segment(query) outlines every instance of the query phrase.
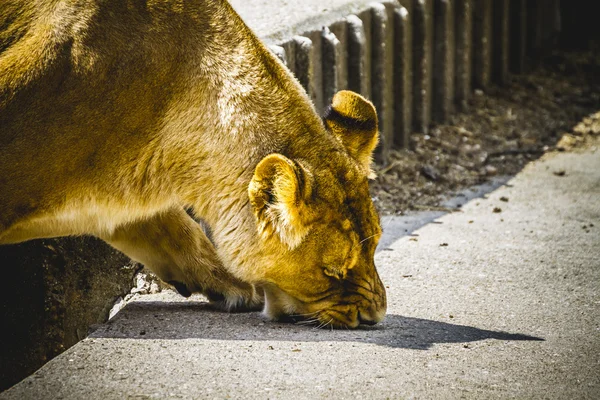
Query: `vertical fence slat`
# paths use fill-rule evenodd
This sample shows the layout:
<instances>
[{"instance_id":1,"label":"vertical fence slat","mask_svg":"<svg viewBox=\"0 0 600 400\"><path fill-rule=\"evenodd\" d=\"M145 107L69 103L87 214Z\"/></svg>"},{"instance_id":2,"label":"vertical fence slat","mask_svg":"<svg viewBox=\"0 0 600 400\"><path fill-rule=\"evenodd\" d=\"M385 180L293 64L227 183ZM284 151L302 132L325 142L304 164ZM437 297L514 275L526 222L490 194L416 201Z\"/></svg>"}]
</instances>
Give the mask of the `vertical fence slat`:
<instances>
[{"instance_id":1,"label":"vertical fence slat","mask_svg":"<svg viewBox=\"0 0 600 400\"><path fill-rule=\"evenodd\" d=\"M454 86L455 72L454 67L455 49L453 0L434 0L434 52L433 75L433 121L440 123L444 123L454 111Z\"/></svg>"},{"instance_id":2,"label":"vertical fence slat","mask_svg":"<svg viewBox=\"0 0 600 400\"><path fill-rule=\"evenodd\" d=\"M527 21L527 56L529 64L534 65L536 64L542 53L543 31L544 0L528 0Z\"/></svg>"},{"instance_id":3,"label":"vertical fence slat","mask_svg":"<svg viewBox=\"0 0 600 400\"><path fill-rule=\"evenodd\" d=\"M302 36L295 36L290 43L289 48L293 51L288 51L288 54L292 55L293 59L293 66L292 70L300 83L303 86L310 98L312 98L313 84L312 85L313 63L312 55L313 53L313 48L312 41L306 37Z\"/></svg>"},{"instance_id":4,"label":"vertical fence slat","mask_svg":"<svg viewBox=\"0 0 600 400\"><path fill-rule=\"evenodd\" d=\"M344 19L333 24L329 27L331 31L336 37L340 43L340 49L339 56L336 63L337 71L337 86L338 90L348 89L348 56L349 52L348 35L348 22Z\"/></svg>"},{"instance_id":5,"label":"vertical fence slat","mask_svg":"<svg viewBox=\"0 0 600 400\"><path fill-rule=\"evenodd\" d=\"M512 73L521 74L526 71L527 33L527 14L528 10L527 5L527 0L510 0L510 70Z\"/></svg>"},{"instance_id":6,"label":"vertical fence slat","mask_svg":"<svg viewBox=\"0 0 600 400\"><path fill-rule=\"evenodd\" d=\"M394 7L392 11L394 30L394 71L393 75L394 79L394 146L400 148L408 148L409 144L409 137L412 130L412 88L413 84L412 67L412 34L411 15L405 7Z\"/></svg>"},{"instance_id":7,"label":"vertical fence slat","mask_svg":"<svg viewBox=\"0 0 600 400\"><path fill-rule=\"evenodd\" d=\"M268 47L284 64L284 65L288 66L288 59L286 49L282 46L276 45L272 45Z\"/></svg>"},{"instance_id":8,"label":"vertical fence slat","mask_svg":"<svg viewBox=\"0 0 600 400\"><path fill-rule=\"evenodd\" d=\"M318 113L321 114L324 112L323 87L322 64L322 35L321 30L308 32L304 35L310 39L312 43L312 52L311 56L312 62L311 80L310 83L311 85L310 96Z\"/></svg>"},{"instance_id":9,"label":"vertical fence slat","mask_svg":"<svg viewBox=\"0 0 600 400\"><path fill-rule=\"evenodd\" d=\"M348 88L353 91L359 93L365 97L370 98L371 79L370 78L370 59L368 56L370 49L362 19L355 15L351 15L346 18L348 26Z\"/></svg>"},{"instance_id":10,"label":"vertical fence slat","mask_svg":"<svg viewBox=\"0 0 600 400\"><path fill-rule=\"evenodd\" d=\"M493 68L493 78L495 82L502 85L507 83L509 78L509 61L510 37L509 32L510 0L494 0L493 19L493 59L492 64Z\"/></svg>"},{"instance_id":11,"label":"vertical fence slat","mask_svg":"<svg viewBox=\"0 0 600 400\"><path fill-rule=\"evenodd\" d=\"M323 90L323 97L324 107L326 107L330 104L333 97L338 90L340 90L339 83L339 65L341 62L342 53L345 53L341 43L336 36L336 35L331 32L329 28L323 27L321 38L322 48L322 68Z\"/></svg>"},{"instance_id":12,"label":"vertical fence slat","mask_svg":"<svg viewBox=\"0 0 600 400\"><path fill-rule=\"evenodd\" d=\"M372 37L372 13L370 9L368 9L358 14L358 16L362 22L365 36L365 68L368 72L368 87L365 88L366 92L361 92L364 96L370 100L372 100L372 82L373 78L372 73L373 69L372 64L372 46L373 42Z\"/></svg>"},{"instance_id":13,"label":"vertical fence slat","mask_svg":"<svg viewBox=\"0 0 600 400\"><path fill-rule=\"evenodd\" d=\"M387 160L387 156L393 142L393 118L392 111L393 93L392 76L393 72L392 65L392 51L393 47L392 40L393 39L389 16L386 7L380 3L371 3L372 25L372 44L371 48L372 70L371 76L372 82L372 100L377 110L379 122L380 136L380 142L377 150L375 154L375 160L384 165Z\"/></svg>"},{"instance_id":14,"label":"vertical fence slat","mask_svg":"<svg viewBox=\"0 0 600 400\"><path fill-rule=\"evenodd\" d=\"M476 0L474 4L473 39L473 83L475 87L484 89L488 87L491 77L492 51L492 0Z\"/></svg>"},{"instance_id":15,"label":"vertical fence slat","mask_svg":"<svg viewBox=\"0 0 600 400\"><path fill-rule=\"evenodd\" d=\"M413 75L413 127L416 132L427 133L431 122L432 90L432 71L431 73L433 54L433 17L432 0L414 0L413 7Z\"/></svg>"},{"instance_id":16,"label":"vertical fence slat","mask_svg":"<svg viewBox=\"0 0 600 400\"><path fill-rule=\"evenodd\" d=\"M455 72L456 76L455 81L455 97L458 107L462 110L467 109L467 104L472 92L472 58L473 23L473 0L456 0L455 5L455 48L456 52L455 57Z\"/></svg>"}]
</instances>

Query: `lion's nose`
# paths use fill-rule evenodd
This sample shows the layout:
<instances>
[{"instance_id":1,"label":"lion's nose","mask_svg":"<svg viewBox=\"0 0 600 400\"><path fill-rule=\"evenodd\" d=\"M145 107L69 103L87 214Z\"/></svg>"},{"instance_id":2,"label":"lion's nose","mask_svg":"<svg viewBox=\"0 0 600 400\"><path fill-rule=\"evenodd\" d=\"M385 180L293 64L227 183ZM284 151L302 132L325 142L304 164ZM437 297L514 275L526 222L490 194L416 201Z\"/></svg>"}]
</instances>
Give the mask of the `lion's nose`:
<instances>
[{"instance_id":1,"label":"lion's nose","mask_svg":"<svg viewBox=\"0 0 600 400\"><path fill-rule=\"evenodd\" d=\"M373 325L377 324L378 321L376 321L366 316L361 312L359 312L358 315L358 319L361 325L362 324L369 325Z\"/></svg>"},{"instance_id":2,"label":"lion's nose","mask_svg":"<svg viewBox=\"0 0 600 400\"><path fill-rule=\"evenodd\" d=\"M369 325L374 325L382 321L385 317L386 312L386 308L385 295L384 295L381 303L373 302L367 307L360 309L357 316L359 323Z\"/></svg>"}]
</instances>

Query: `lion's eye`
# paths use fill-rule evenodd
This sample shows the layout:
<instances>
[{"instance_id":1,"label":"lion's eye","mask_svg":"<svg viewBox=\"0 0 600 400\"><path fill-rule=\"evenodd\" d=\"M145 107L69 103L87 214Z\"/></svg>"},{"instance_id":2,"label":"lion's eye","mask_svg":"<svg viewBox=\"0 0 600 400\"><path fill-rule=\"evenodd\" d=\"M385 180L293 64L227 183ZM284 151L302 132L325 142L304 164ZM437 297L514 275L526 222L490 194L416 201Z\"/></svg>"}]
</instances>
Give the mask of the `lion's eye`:
<instances>
[{"instance_id":1,"label":"lion's eye","mask_svg":"<svg viewBox=\"0 0 600 400\"><path fill-rule=\"evenodd\" d=\"M344 279L346 276L346 270L344 269L340 269L330 266L325 266L324 269L324 274L330 277L340 280Z\"/></svg>"}]
</instances>

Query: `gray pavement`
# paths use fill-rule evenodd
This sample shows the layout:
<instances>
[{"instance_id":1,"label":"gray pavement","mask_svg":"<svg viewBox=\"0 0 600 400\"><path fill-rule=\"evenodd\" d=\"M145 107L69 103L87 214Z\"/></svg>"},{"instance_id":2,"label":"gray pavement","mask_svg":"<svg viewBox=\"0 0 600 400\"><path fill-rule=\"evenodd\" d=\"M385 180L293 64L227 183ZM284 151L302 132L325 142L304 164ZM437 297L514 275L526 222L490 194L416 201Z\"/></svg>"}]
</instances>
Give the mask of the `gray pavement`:
<instances>
[{"instance_id":1,"label":"gray pavement","mask_svg":"<svg viewBox=\"0 0 600 400\"><path fill-rule=\"evenodd\" d=\"M316 398L356 399L415 398L542 398L559 399L598 398L600 394L600 152L593 148L581 153L554 153L528 165L519 175L508 181L500 180L487 189L502 185L482 197L465 198L460 212L422 214L384 219L385 234L376 257L381 276L388 289L388 314L383 324L352 331L333 331L265 321L258 313L226 314L209 310L200 297L186 300L171 292L138 297L106 325L17 385L0 395L1 399L88 398L94 399L159 398L311 399Z\"/></svg>"}]
</instances>

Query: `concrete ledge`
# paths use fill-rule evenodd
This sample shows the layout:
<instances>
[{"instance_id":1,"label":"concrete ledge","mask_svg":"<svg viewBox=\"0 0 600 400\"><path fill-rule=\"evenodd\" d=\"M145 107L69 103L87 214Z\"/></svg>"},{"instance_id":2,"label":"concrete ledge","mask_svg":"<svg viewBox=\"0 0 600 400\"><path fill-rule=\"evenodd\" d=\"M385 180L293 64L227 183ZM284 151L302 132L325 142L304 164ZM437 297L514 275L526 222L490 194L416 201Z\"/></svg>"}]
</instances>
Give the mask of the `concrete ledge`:
<instances>
[{"instance_id":1,"label":"concrete ledge","mask_svg":"<svg viewBox=\"0 0 600 400\"><path fill-rule=\"evenodd\" d=\"M229 0L231 4L249 26L267 45L278 44L288 41L292 36L303 35L307 32L320 31L322 27L331 25L352 14L358 14L367 9L375 0L313 0L291 1L259 0Z\"/></svg>"}]
</instances>

